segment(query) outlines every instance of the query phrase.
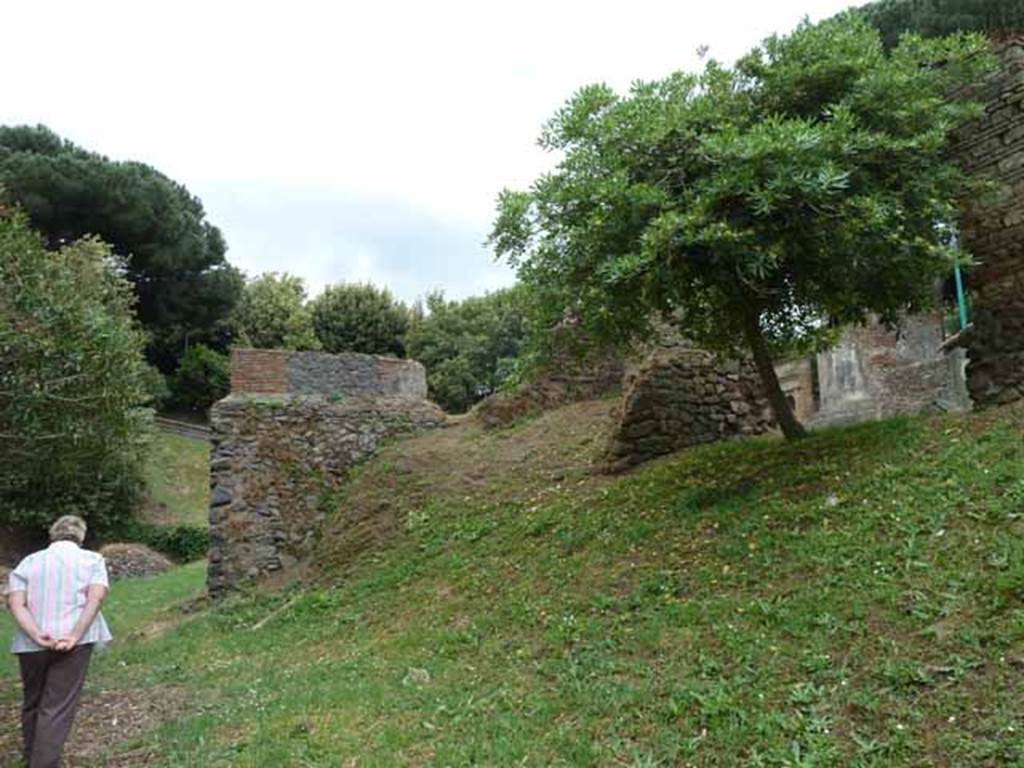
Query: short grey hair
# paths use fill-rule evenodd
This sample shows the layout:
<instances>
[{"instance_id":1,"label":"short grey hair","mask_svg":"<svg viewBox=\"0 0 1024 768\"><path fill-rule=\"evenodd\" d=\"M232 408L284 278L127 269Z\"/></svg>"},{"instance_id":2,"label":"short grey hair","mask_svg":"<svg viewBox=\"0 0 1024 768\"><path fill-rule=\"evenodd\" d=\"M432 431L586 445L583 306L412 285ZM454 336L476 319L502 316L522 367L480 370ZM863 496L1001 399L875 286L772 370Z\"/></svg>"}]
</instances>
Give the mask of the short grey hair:
<instances>
[{"instance_id":1,"label":"short grey hair","mask_svg":"<svg viewBox=\"0 0 1024 768\"><path fill-rule=\"evenodd\" d=\"M49 532L51 542L64 541L68 540L73 541L80 545L84 542L87 530L87 526L84 520L80 517L73 515L65 515L56 520L50 527Z\"/></svg>"}]
</instances>

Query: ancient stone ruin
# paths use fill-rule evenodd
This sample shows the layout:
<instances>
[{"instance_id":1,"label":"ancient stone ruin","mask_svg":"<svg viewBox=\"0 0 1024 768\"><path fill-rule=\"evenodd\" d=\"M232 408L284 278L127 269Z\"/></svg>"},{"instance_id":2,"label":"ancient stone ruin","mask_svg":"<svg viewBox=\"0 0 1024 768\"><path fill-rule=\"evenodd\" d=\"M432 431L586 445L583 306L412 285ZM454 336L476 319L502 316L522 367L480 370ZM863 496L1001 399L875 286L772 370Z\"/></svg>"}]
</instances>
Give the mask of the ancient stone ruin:
<instances>
[{"instance_id":1,"label":"ancient stone ruin","mask_svg":"<svg viewBox=\"0 0 1024 768\"><path fill-rule=\"evenodd\" d=\"M946 338L941 315L909 316L897 328L889 328L877 322L848 328L834 348L815 357L817 403L805 422L816 427L850 423L919 413L925 411L964 411L971 407L964 379L965 356L962 350L947 351L942 348Z\"/></svg>"},{"instance_id":2,"label":"ancient stone ruin","mask_svg":"<svg viewBox=\"0 0 1024 768\"><path fill-rule=\"evenodd\" d=\"M798 420L811 428L934 411L960 411L971 407L964 383L964 354L961 350L944 351L945 334L941 315L908 317L896 329L875 322L847 329L834 348L817 356L777 362L776 373ZM722 361L665 330L624 377L619 421L609 448L612 468L623 469L690 446L719 440L763 434L776 427L757 371L749 360Z\"/></svg>"},{"instance_id":3,"label":"ancient stone ruin","mask_svg":"<svg viewBox=\"0 0 1024 768\"><path fill-rule=\"evenodd\" d=\"M326 500L349 469L375 452L384 439L442 424L444 413L427 401L424 371L417 363L380 357L239 349L232 359L232 394L213 408L214 448L211 460L211 538L209 585L214 596L240 584L290 570L310 551ZM967 170L998 183L999 197L977 201L963 216L962 237L978 264L969 274L973 327L951 342L939 317L911 318L896 330L874 325L849 329L835 349L812 358L779 362L779 378L799 418L813 427L916 412L1005 403L1024 398L1024 37L1012 36L998 42L1003 69L983 86L982 97L989 104L982 119L960 131L953 148ZM602 391L622 380L620 422L610 444L611 463L622 468L699 443L766 432L774 425L757 376L748 361L721 362L675 337L654 342L624 377L618 360L582 377L556 369L547 386L495 401L482 413L501 425L535 408ZM968 351L966 398L963 351L947 352L955 340Z\"/></svg>"},{"instance_id":4,"label":"ancient stone ruin","mask_svg":"<svg viewBox=\"0 0 1024 768\"><path fill-rule=\"evenodd\" d=\"M610 458L615 469L624 469L660 455L668 454L689 446L735 437L761 434L772 428L773 417L753 363L748 361L719 361L710 353L668 335L625 377L618 426L610 444Z\"/></svg>"},{"instance_id":5,"label":"ancient stone ruin","mask_svg":"<svg viewBox=\"0 0 1024 768\"><path fill-rule=\"evenodd\" d=\"M799 419L810 426L824 426L921 412L929 409L954 410L1011 402L1024 398L1024 35L1009 35L995 42L1003 67L982 88L980 96L987 104L984 117L960 131L953 145L956 154L967 171L995 182L1000 192L994 199L980 199L963 214L962 230L965 246L979 264L968 273L973 325L957 339L948 338L940 316L909 317L898 329L886 328L876 323L848 329L835 349L816 357L779 363L776 371ZM628 466L696 443L765 431L771 427L753 371L747 363L716 363L705 354L674 342L661 343L626 377L620 423L610 451L617 466Z\"/></svg>"},{"instance_id":6,"label":"ancient stone ruin","mask_svg":"<svg viewBox=\"0 0 1024 768\"><path fill-rule=\"evenodd\" d=\"M353 466L373 455L387 439L443 425L447 416L428 399L424 368L414 361L355 354L336 355L275 350L234 350L231 361L232 393L212 407L213 448L211 454L210 539L208 589L215 598L231 589L271 577L285 578L310 553L319 526L330 506L331 494Z\"/></svg>"},{"instance_id":7,"label":"ancient stone ruin","mask_svg":"<svg viewBox=\"0 0 1024 768\"><path fill-rule=\"evenodd\" d=\"M1003 404L1024 398L1024 36L1008 37L997 44L1003 65L999 73L986 84L981 95L988 104L985 114L977 123L967 126L960 133L954 149L965 168L973 173L997 182L1000 191L997 200L981 200L965 212L962 230L965 245L979 263L968 275L973 299L973 326L963 339L969 354L968 383L972 399L980 405Z\"/></svg>"}]
</instances>

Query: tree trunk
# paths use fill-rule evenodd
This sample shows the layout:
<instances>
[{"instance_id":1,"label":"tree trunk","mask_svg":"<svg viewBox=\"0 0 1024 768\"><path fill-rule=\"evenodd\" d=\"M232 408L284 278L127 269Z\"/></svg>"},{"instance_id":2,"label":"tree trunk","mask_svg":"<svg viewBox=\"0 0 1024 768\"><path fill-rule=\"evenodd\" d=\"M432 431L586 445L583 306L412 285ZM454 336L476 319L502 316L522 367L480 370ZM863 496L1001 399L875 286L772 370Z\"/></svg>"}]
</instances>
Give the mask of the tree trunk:
<instances>
[{"instance_id":1,"label":"tree trunk","mask_svg":"<svg viewBox=\"0 0 1024 768\"><path fill-rule=\"evenodd\" d=\"M758 313L749 303L744 311L744 332L756 366L761 378L764 389L781 430L786 439L796 439L805 437L807 433L796 417L782 389L775 371L774 362L761 328Z\"/></svg>"}]
</instances>

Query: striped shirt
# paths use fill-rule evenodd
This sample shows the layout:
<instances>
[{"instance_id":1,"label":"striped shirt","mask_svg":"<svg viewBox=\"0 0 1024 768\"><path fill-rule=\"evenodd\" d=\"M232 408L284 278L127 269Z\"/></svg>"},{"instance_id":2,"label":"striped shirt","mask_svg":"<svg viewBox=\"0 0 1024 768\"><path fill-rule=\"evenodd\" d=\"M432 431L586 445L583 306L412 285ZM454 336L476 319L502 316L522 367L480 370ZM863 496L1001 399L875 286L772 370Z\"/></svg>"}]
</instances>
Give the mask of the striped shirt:
<instances>
[{"instance_id":1,"label":"striped shirt","mask_svg":"<svg viewBox=\"0 0 1024 768\"><path fill-rule=\"evenodd\" d=\"M8 592L26 591L28 609L41 632L57 639L70 635L86 604L86 593L89 586L96 585L109 586L105 560L100 554L80 548L75 542L58 540L48 547L25 558L9 576ZM102 614L98 614L80 640L80 644L108 643L112 638ZM15 654L28 653L46 650L32 642L20 629L11 642L11 652Z\"/></svg>"}]
</instances>

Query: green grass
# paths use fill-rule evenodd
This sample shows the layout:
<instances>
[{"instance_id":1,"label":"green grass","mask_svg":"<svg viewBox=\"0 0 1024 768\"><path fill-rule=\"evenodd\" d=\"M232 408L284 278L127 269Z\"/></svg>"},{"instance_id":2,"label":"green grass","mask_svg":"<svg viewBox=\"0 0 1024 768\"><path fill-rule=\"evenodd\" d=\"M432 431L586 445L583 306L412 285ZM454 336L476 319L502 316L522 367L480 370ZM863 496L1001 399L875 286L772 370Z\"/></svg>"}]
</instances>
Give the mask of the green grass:
<instances>
[{"instance_id":1,"label":"green grass","mask_svg":"<svg viewBox=\"0 0 1024 768\"><path fill-rule=\"evenodd\" d=\"M202 589L205 577L205 563L199 562L178 568L169 573L158 576L114 582L103 612L117 641L104 652L96 655L93 670L100 676L119 666L121 655L134 647L133 637L154 623L169 618L178 624L182 618L180 607L183 602L198 595ZM0 657L0 680L17 680L17 666L15 658L4 652ZM0 611L0 638L7 640L15 629L10 613ZM18 693L16 685L0 685L0 700L13 700Z\"/></svg>"},{"instance_id":2,"label":"green grass","mask_svg":"<svg viewBox=\"0 0 1024 768\"><path fill-rule=\"evenodd\" d=\"M527 482L512 478L476 493L428 497L415 479L402 476L389 492L408 516L402 537L334 578L329 570L317 588L275 597L247 598L186 619L180 628L126 643L103 659L96 675L101 685L185 689L195 702L190 715L167 723L147 738L161 749L162 765L247 766L1024 766L1024 439L1024 410L1017 408L980 416L901 420L825 432L793 445L770 439L714 445L682 453L617 479L570 475L532 484L510 501L505 490ZM190 568L116 590L108 613L126 635L196 588L200 571ZM374 485L395 474L402 448L398 446L362 471L354 482ZM497 455L513 450L514 432L473 438Z\"/></svg>"},{"instance_id":3,"label":"green grass","mask_svg":"<svg viewBox=\"0 0 1024 768\"><path fill-rule=\"evenodd\" d=\"M164 525L180 525L203 526L207 525L208 505L209 450L207 442L158 431L154 439L145 472L145 479L148 490L147 502L141 518L146 522Z\"/></svg>"}]
</instances>

